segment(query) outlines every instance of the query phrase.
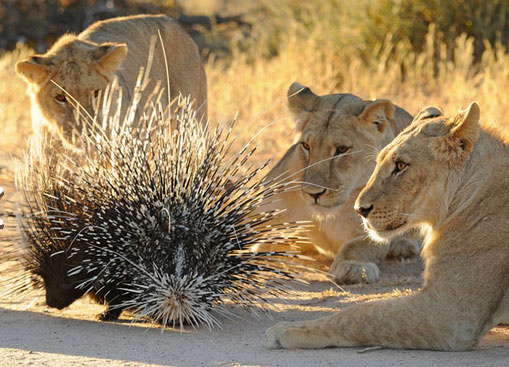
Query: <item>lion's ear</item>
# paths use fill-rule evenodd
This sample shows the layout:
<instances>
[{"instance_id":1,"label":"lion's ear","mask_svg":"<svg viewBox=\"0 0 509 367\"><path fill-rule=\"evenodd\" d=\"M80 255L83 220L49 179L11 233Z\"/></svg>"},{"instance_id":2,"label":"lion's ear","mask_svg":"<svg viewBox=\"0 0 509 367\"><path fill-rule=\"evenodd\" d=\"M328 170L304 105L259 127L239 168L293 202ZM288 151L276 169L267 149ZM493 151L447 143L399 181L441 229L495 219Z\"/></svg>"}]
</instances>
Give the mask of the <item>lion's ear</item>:
<instances>
[{"instance_id":1,"label":"lion's ear","mask_svg":"<svg viewBox=\"0 0 509 367\"><path fill-rule=\"evenodd\" d=\"M415 116L414 121L420 120L423 119L434 118L442 116L443 114L442 110L440 108L432 106L429 106L424 108Z\"/></svg>"},{"instance_id":2,"label":"lion's ear","mask_svg":"<svg viewBox=\"0 0 509 367\"><path fill-rule=\"evenodd\" d=\"M38 84L42 83L49 75L50 71L49 67L45 63L45 58L41 56L36 55L28 58L24 60L17 62L15 68L18 75L19 75L29 83L33 83Z\"/></svg>"},{"instance_id":3,"label":"lion's ear","mask_svg":"<svg viewBox=\"0 0 509 367\"><path fill-rule=\"evenodd\" d=\"M389 120L393 118L395 112L395 108L392 102L388 100L376 100L369 103L363 110L359 116L360 121L364 123L375 124L380 132L384 132Z\"/></svg>"},{"instance_id":4,"label":"lion's ear","mask_svg":"<svg viewBox=\"0 0 509 367\"><path fill-rule=\"evenodd\" d=\"M303 85L297 82L291 84L287 93L289 108L295 113L309 112L313 111L317 104L319 100L319 96L312 92L310 88Z\"/></svg>"},{"instance_id":5,"label":"lion's ear","mask_svg":"<svg viewBox=\"0 0 509 367\"><path fill-rule=\"evenodd\" d=\"M454 117L450 119L447 123L450 127L449 133L446 138L467 153L471 152L478 138L479 134L480 108L477 102L472 102L466 110L461 111Z\"/></svg>"},{"instance_id":6,"label":"lion's ear","mask_svg":"<svg viewBox=\"0 0 509 367\"><path fill-rule=\"evenodd\" d=\"M307 118L312 111L316 108L319 102L320 97L311 91L311 89L297 82L293 82L289 88L287 93L288 103L290 110L294 115L297 123L296 128L297 131L300 132L304 129L304 125Z\"/></svg>"},{"instance_id":7,"label":"lion's ear","mask_svg":"<svg viewBox=\"0 0 509 367\"><path fill-rule=\"evenodd\" d=\"M94 52L94 56L98 59L98 64L110 73L116 72L121 66L124 60L127 55L128 49L127 44L115 44L107 43L99 46L99 48Z\"/></svg>"}]
</instances>

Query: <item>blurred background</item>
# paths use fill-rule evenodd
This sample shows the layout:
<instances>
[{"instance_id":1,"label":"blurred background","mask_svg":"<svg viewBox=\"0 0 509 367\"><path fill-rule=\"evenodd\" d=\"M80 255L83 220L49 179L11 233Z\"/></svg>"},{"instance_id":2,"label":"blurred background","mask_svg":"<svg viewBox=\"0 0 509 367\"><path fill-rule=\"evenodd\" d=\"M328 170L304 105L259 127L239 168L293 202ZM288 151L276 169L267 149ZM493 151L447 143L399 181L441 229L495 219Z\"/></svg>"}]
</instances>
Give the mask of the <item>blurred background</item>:
<instances>
[{"instance_id":1,"label":"blurred background","mask_svg":"<svg viewBox=\"0 0 509 367\"><path fill-rule=\"evenodd\" d=\"M294 138L293 123L286 108L286 90L293 81L298 80L320 94L351 92L365 99L388 98L413 114L426 105L436 105L451 114L475 100L481 105L483 119L498 123L507 123L509 119L507 100L509 89L509 0L278 0L153 0L0 0L0 153L19 156L31 131L29 101L25 94L26 85L15 75L14 65L17 60L35 52L42 53L64 32L79 32L97 20L123 15L143 13L164 13L176 18L193 37L199 46L206 64L209 90L209 115L212 121L229 119L237 114L237 144L245 143L262 128L267 127L258 139L259 147L256 160L279 159Z\"/></svg>"}]
</instances>

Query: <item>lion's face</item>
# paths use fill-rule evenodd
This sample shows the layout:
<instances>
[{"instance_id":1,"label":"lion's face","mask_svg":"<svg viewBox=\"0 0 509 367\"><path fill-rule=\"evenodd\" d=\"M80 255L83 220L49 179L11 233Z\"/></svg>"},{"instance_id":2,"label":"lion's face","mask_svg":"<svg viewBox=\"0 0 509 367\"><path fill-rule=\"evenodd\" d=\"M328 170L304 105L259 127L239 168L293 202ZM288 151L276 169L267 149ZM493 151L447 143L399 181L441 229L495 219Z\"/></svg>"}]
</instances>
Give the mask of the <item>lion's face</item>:
<instances>
[{"instance_id":1,"label":"lion's face","mask_svg":"<svg viewBox=\"0 0 509 367\"><path fill-rule=\"evenodd\" d=\"M454 175L463 168L478 137L479 106L474 102L469 108L450 118L443 117L441 111L432 107L424 109L405 130L380 152L377 158L376 167L370 179L356 200L355 209L362 216L366 228L375 239L386 240L409 229L423 224L433 226L439 215L447 212L448 202L448 193L455 181Z\"/></svg>"},{"instance_id":2,"label":"lion's face","mask_svg":"<svg viewBox=\"0 0 509 367\"><path fill-rule=\"evenodd\" d=\"M127 53L127 46L123 44L103 44L99 45L77 40L73 35L61 38L45 55L36 55L17 63L15 71L27 81L32 96L46 120L66 137L74 127L80 128L76 126L75 114L77 105L81 107L81 114L89 113L92 117L94 101L112 80L116 71L120 66Z\"/></svg>"},{"instance_id":3,"label":"lion's face","mask_svg":"<svg viewBox=\"0 0 509 367\"><path fill-rule=\"evenodd\" d=\"M299 166L294 170L302 172L300 177L294 177L301 181L300 195L315 211L326 214L344 204L351 196L353 191L365 184L375 165L375 156L383 141L387 124L394 114L394 105L389 101L383 100L366 102L355 96L348 94L318 96L302 85L295 83L289 89L289 105L297 120L298 140L293 148L298 157Z\"/></svg>"}]
</instances>

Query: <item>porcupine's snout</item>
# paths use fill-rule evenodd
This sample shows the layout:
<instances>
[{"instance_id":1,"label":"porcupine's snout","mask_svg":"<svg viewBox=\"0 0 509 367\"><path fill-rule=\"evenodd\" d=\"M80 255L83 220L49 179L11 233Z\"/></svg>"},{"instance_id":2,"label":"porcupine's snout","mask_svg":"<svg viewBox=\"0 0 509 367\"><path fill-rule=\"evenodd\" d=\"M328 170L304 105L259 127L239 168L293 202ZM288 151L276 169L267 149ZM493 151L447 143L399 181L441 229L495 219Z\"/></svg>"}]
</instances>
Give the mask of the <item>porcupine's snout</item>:
<instances>
[{"instance_id":1,"label":"porcupine's snout","mask_svg":"<svg viewBox=\"0 0 509 367\"><path fill-rule=\"evenodd\" d=\"M46 303L49 307L56 308L60 310L68 306L72 303L72 301L66 300L62 300L57 297L51 296L46 295Z\"/></svg>"},{"instance_id":2,"label":"porcupine's snout","mask_svg":"<svg viewBox=\"0 0 509 367\"><path fill-rule=\"evenodd\" d=\"M75 289L65 284L61 285L56 285L49 282L45 282L46 296L46 303L49 307L56 308L60 310L72 304L72 303L83 295L83 292Z\"/></svg>"}]
</instances>

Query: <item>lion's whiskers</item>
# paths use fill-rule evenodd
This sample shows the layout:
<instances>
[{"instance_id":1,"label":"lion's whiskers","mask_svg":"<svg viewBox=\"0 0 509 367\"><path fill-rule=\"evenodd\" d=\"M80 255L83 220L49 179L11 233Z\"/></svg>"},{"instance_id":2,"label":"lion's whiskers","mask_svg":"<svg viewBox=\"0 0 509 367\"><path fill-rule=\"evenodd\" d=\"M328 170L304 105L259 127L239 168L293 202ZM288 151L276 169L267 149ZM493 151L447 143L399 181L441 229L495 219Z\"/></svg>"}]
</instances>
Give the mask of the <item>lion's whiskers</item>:
<instances>
[{"instance_id":1,"label":"lion's whiskers","mask_svg":"<svg viewBox=\"0 0 509 367\"><path fill-rule=\"evenodd\" d=\"M365 156L366 156L366 158L370 160L375 161L377 156L381 150L380 148L374 145L369 144L365 144L365 147L368 148L368 151Z\"/></svg>"},{"instance_id":2,"label":"lion's whiskers","mask_svg":"<svg viewBox=\"0 0 509 367\"><path fill-rule=\"evenodd\" d=\"M348 152L346 153L331 157L326 158L313 163L285 177L283 176L289 172L285 171L279 175L272 179L268 181L270 183L275 182L281 179L287 179L300 173L303 172L308 169L319 164L341 157L354 154L361 152L361 150L357 150L357 151Z\"/></svg>"},{"instance_id":3,"label":"lion's whiskers","mask_svg":"<svg viewBox=\"0 0 509 367\"><path fill-rule=\"evenodd\" d=\"M339 192L341 190L337 189L336 189L322 185L306 181L292 180L291 183L296 184L303 184L312 186L320 188L331 191Z\"/></svg>"}]
</instances>

